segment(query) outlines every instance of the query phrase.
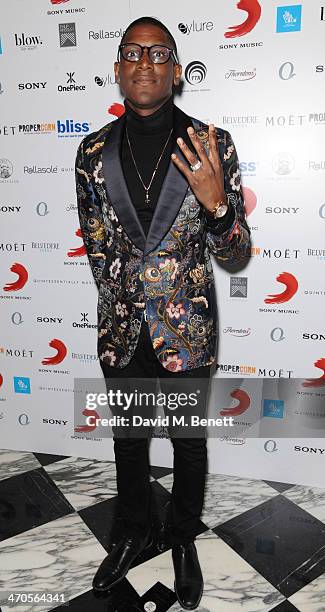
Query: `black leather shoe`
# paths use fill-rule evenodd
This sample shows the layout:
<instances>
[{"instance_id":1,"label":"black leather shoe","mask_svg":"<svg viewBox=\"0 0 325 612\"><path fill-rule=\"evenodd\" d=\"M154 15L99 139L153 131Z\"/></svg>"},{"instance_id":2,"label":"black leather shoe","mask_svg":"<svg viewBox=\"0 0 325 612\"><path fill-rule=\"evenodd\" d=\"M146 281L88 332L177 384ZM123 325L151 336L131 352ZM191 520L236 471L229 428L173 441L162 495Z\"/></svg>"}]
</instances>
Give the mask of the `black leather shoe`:
<instances>
[{"instance_id":1,"label":"black leather shoe","mask_svg":"<svg viewBox=\"0 0 325 612\"><path fill-rule=\"evenodd\" d=\"M172 553L175 575L174 589L179 603L186 610L195 610L199 605L203 591L203 578L194 541L184 545L181 544L173 546Z\"/></svg>"},{"instance_id":2,"label":"black leather shoe","mask_svg":"<svg viewBox=\"0 0 325 612\"><path fill-rule=\"evenodd\" d=\"M107 591L119 583L126 575L133 561L151 542L151 535L149 531L143 538L136 536L124 536L118 543L114 545L108 556L103 560L94 577L92 585L94 590L102 592Z\"/></svg>"}]
</instances>

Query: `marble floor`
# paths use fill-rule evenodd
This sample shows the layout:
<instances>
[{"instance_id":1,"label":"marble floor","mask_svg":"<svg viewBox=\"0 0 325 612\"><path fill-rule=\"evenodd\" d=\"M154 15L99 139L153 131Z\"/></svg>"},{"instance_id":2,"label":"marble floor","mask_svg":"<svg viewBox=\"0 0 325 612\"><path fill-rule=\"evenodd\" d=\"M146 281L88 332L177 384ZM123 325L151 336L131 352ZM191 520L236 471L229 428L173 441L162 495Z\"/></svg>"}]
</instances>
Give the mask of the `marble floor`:
<instances>
[{"instance_id":1,"label":"marble floor","mask_svg":"<svg viewBox=\"0 0 325 612\"><path fill-rule=\"evenodd\" d=\"M23 452L0 450L0 612L44 612L68 609L72 612L137 612L141 611L178 612L182 611L174 594L171 552L164 538L163 526L170 497L172 474L170 469L153 466L151 472L151 485L154 502L152 520L154 541L137 559L125 579L107 595L99 597L91 589L93 575L113 542L119 539L121 523L118 514L114 462ZM205 581L203 598L197 612L325 612L325 490L295 485L210 474L207 478L205 501L196 543ZM9 593L48 593L47 602L9 601Z\"/></svg>"}]
</instances>

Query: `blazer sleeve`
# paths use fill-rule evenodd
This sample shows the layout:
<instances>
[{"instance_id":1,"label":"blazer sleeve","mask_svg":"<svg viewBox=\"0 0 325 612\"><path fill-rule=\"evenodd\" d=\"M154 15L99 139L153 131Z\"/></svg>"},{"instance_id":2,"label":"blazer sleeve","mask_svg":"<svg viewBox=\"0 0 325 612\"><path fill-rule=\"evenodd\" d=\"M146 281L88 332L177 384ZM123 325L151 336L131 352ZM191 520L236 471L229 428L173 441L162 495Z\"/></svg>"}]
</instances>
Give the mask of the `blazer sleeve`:
<instances>
[{"instance_id":1,"label":"blazer sleeve","mask_svg":"<svg viewBox=\"0 0 325 612\"><path fill-rule=\"evenodd\" d=\"M84 155L84 140L79 145L77 152L75 166L75 175L78 211L81 233L94 279L98 288L99 287L106 258L106 247L107 239L103 217L100 198L95 192L91 178L91 174L88 173Z\"/></svg>"},{"instance_id":2,"label":"blazer sleeve","mask_svg":"<svg viewBox=\"0 0 325 612\"><path fill-rule=\"evenodd\" d=\"M241 260L250 255L250 231L246 221L244 202L241 185L239 163L236 149L231 136L229 132L224 131L224 142L222 147L219 146L219 151L222 163L224 176L224 187L229 207L229 209L224 218L217 220L211 219L207 212L205 215L207 235L206 235L207 245L216 258L222 261L236 262Z\"/></svg>"}]
</instances>

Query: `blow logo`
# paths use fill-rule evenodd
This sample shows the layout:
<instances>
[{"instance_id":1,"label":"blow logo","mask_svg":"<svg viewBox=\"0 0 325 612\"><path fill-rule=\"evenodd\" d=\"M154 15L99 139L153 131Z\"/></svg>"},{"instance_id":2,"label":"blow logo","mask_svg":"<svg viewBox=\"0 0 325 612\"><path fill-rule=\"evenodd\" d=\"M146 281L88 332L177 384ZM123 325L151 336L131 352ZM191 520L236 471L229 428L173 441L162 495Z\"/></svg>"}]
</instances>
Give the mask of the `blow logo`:
<instances>
[{"instance_id":1,"label":"blow logo","mask_svg":"<svg viewBox=\"0 0 325 612\"><path fill-rule=\"evenodd\" d=\"M28 278L28 272L26 267L19 263L15 263L10 267L10 271L18 275L18 280L6 284L2 289L7 292L13 291L17 291L23 288L27 282Z\"/></svg>"},{"instance_id":2,"label":"blow logo","mask_svg":"<svg viewBox=\"0 0 325 612\"><path fill-rule=\"evenodd\" d=\"M75 122L71 119L67 119L63 121L57 119L57 135L60 137L78 137L82 136L90 130L90 124L87 122L79 123L81 122Z\"/></svg>"},{"instance_id":3,"label":"blow logo","mask_svg":"<svg viewBox=\"0 0 325 612\"><path fill-rule=\"evenodd\" d=\"M284 272L277 276L276 280L281 283L285 285L285 290L281 293L276 294L272 294L265 298L264 302L268 304L284 303L290 300L294 296L298 289L298 282L294 275L288 272Z\"/></svg>"},{"instance_id":4,"label":"blow logo","mask_svg":"<svg viewBox=\"0 0 325 612\"><path fill-rule=\"evenodd\" d=\"M239 37L245 35L251 31L256 25L260 18L261 14L261 8L260 3L256 0L240 0L237 4L237 8L244 11L248 14L246 20L242 23L234 26L230 26L225 34L225 38L230 38Z\"/></svg>"},{"instance_id":5,"label":"blow logo","mask_svg":"<svg viewBox=\"0 0 325 612\"><path fill-rule=\"evenodd\" d=\"M63 342L61 340L57 339L52 339L49 343L50 347L56 350L56 354L55 355L51 357L47 357L42 360L42 364L45 365L56 365L62 362L66 356L67 354L67 348Z\"/></svg>"},{"instance_id":6,"label":"blow logo","mask_svg":"<svg viewBox=\"0 0 325 612\"><path fill-rule=\"evenodd\" d=\"M70 249L67 253L67 256L70 257L80 257L86 255L86 249L84 245L78 247ZM77 231L76 229L75 235L81 238L82 238L82 235L80 227Z\"/></svg>"}]
</instances>

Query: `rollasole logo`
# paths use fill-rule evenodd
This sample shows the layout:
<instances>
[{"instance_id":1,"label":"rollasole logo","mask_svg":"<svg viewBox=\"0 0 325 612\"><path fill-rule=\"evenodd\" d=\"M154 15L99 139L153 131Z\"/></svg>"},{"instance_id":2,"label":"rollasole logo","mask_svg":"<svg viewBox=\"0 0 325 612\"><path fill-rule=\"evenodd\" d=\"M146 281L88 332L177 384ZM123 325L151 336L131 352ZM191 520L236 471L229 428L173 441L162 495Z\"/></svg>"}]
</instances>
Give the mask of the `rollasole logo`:
<instances>
[{"instance_id":1,"label":"rollasole logo","mask_svg":"<svg viewBox=\"0 0 325 612\"><path fill-rule=\"evenodd\" d=\"M63 121L57 119L57 133L59 137L63 137L80 135L81 137L85 133L89 132L90 128L89 122L75 122L71 119L67 119Z\"/></svg>"}]
</instances>

